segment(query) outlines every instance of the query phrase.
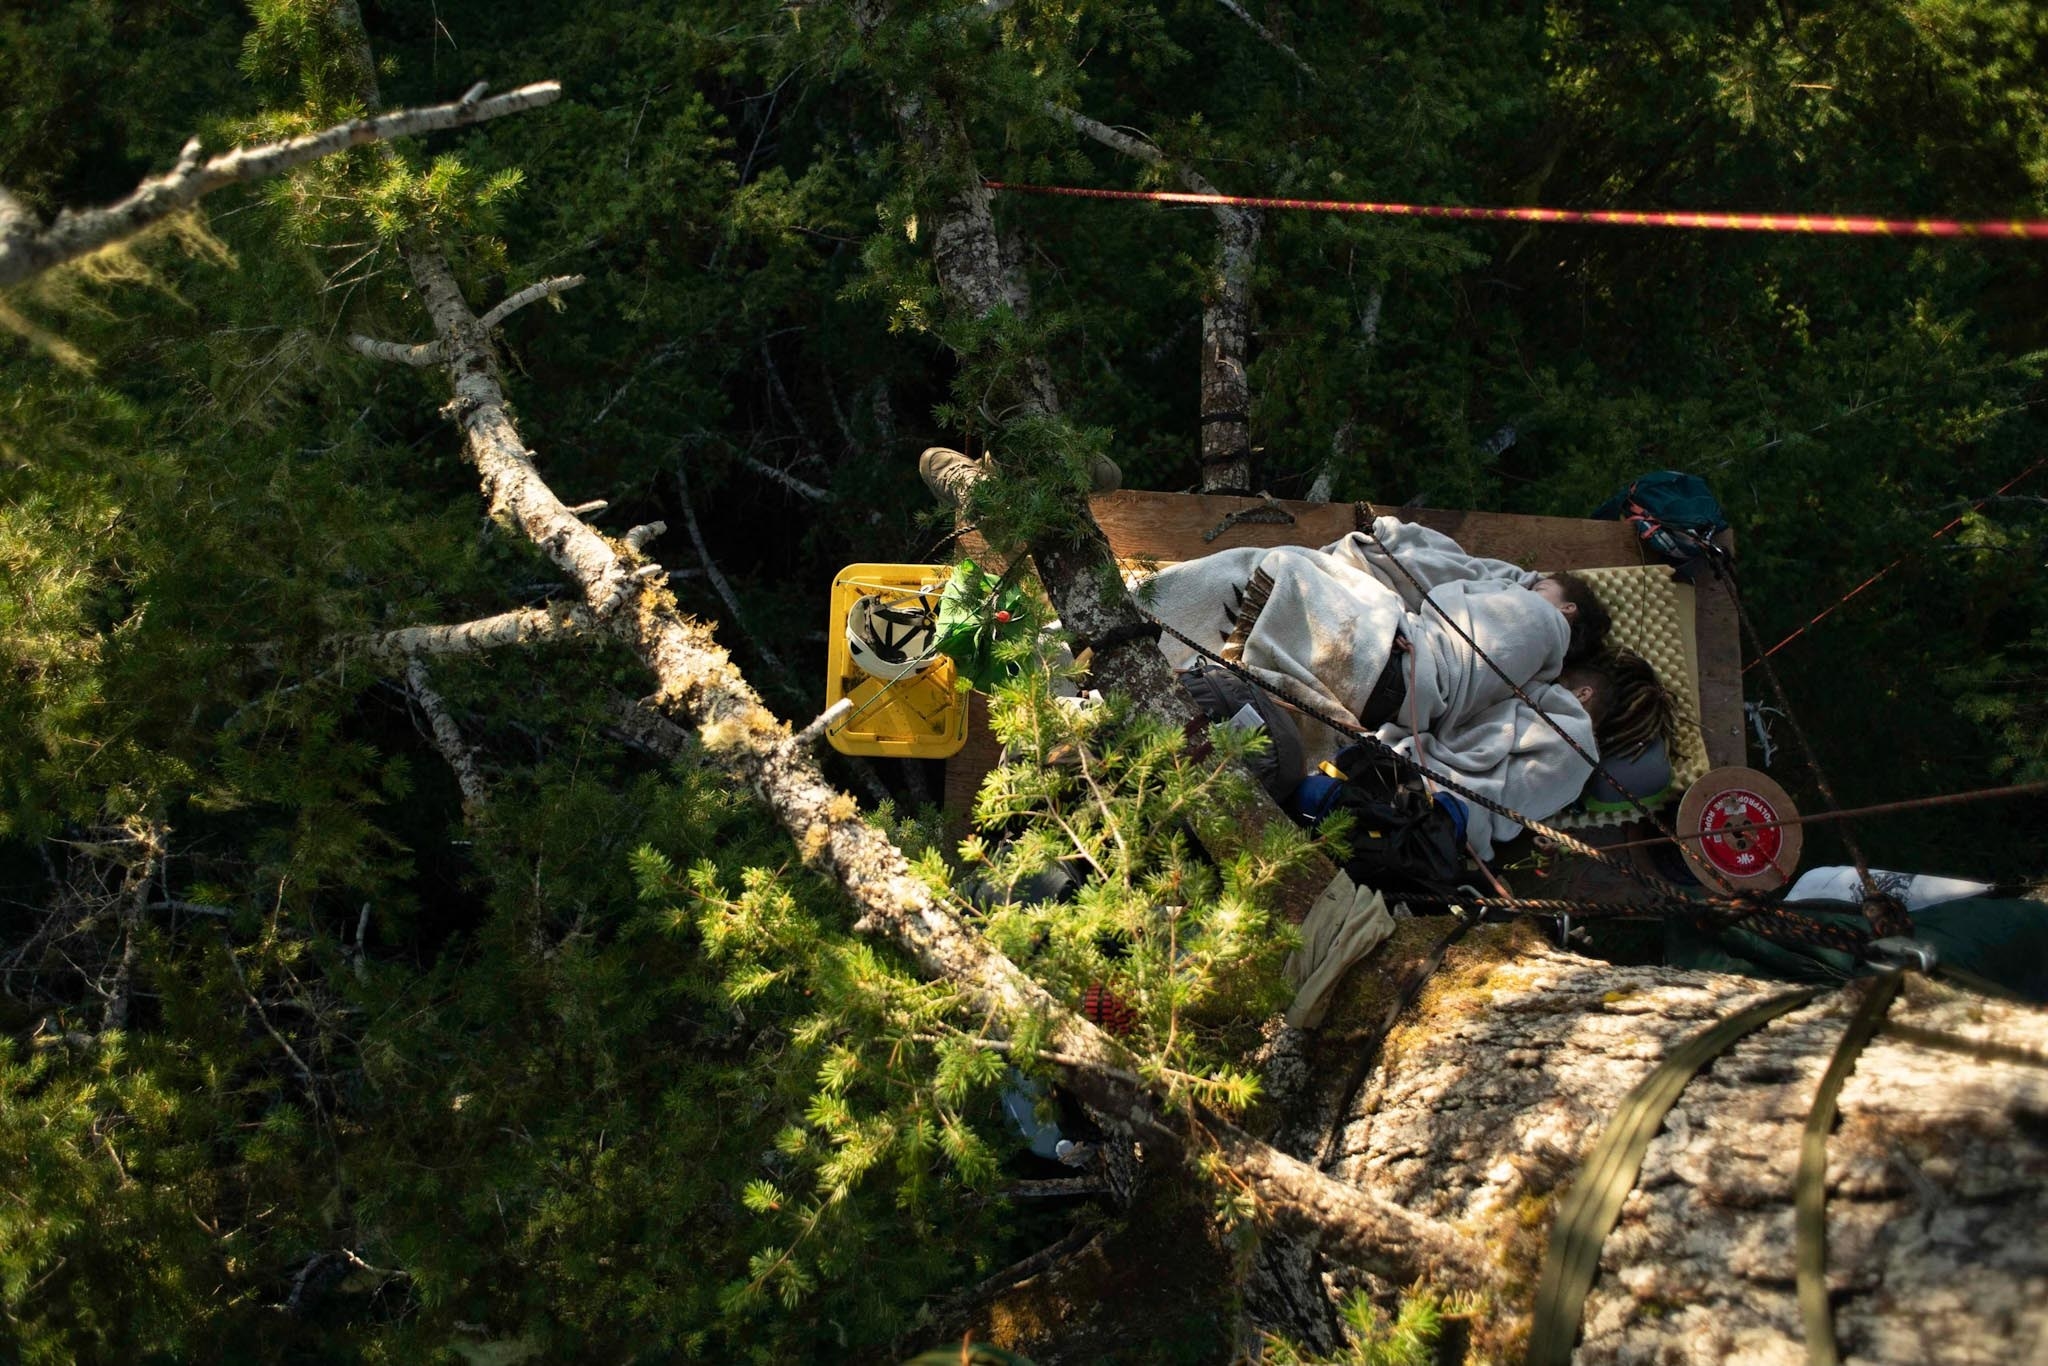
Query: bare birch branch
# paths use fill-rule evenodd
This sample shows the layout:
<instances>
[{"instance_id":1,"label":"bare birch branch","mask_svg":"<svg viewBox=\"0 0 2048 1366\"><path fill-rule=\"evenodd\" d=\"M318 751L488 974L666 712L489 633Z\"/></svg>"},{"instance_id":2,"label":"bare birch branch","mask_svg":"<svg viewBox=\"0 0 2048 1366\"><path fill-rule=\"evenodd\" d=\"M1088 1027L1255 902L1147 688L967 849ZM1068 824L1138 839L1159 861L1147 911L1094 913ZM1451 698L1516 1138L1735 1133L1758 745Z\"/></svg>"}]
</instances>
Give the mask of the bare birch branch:
<instances>
[{"instance_id":1,"label":"bare birch branch","mask_svg":"<svg viewBox=\"0 0 2048 1366\"><path fill-rule=\"evenodd\" d=\"M1326 503L1331 500L1335 466L1349 454L1355 423L1347 416L1333 433L1329 455L1319 469L1305 497L1308 502ZM1362 363L1369 364L1377 346L1384 299L1384 287L1374 284L1360 313L1359 326Z\"/></svg>"},{"instance_id":2,"label":"bare birch branch","mask_svg":"<svg viewBox=\"0 0 2048 1366\"><path fill-rule=\"evenodd\" d=\"M407 661L406 674L409 690L429 720L437 747L453 772L462 795L465 811L473 815L487 804L489 795L475 751L465 740L445 702L432 687L423 660L416 655Z\"/></svg>"},{"instance_id":3,"label":"bare birch branch","mask_svg":"<svg viewBox=\"0 0 2048 1366\"><path fill-rule=\"evenodd\" d=\"M811 722L793 736L791 742L792 746L807 746L813 744L824 735L834 723L852 711L854 705L851 697L842 697L822 712Z\"/></svg>"},{"instance_id":4,"label":"bare birch branch","mask_svg":"<svg viewBox=\"0 0 2048 1366\"><path fill-rule=\"evenodd\" d=\"M113 982L106 999L102 1021L102 1030L125 1029L127 1022L134 965L138 956L137 938L153 886L164 857L168 828L161 823L137 818L124 827L134 852L128 860L128 870L120 898L123 946Z\"/></svg>"},{"instance_id":5,"label":"bare birch branch","mask_svg":"<svg viewBox=\"0 0 2048 1366\"><path fill-rule=\"evenodd\" d=\"M666 523L658 521L632 527L622 539L629 549L637 553L644 553L647 545L666 533L668 529Z\"/></svg>"},{"instance_id":6,"label":"bare birch branch","mask_svg":"<svg viewBox=\"0 0 2048 1366\"><path fill-rule=\"evenodd\" d=\"M63 212L47 227L40 226L20 202L0 189L0 288L130 237L225 186L270 177L354 146L467 126L546 105L560 97L560 84L550 81L527 85L495 97L397 111L382 116L355 119L300 137L235 149L202 162L198 139L187 142L171 172L145 179L129 197L105 208Z\"/></svg>"},{"instance_id":7,"label":"bare birch branch","mask_svg":"<svg viewBox=\"0 0 2048 1366\"><path fill-rule=\"evenodd\" d=\"M1041 106L1049 113L1090 138L1122 154L1152 165L1160 165L1166 161L1165 155L1154 143L1138 134L1113 127L1080 112L1047 100Z\"/></svg>"},{"instance_id":8,"label":"bare birch branch","mask_svg":"<svg viewBox=\"0 0 2048 1366\"><path fill-rule=\"evenodd\" d=\"M359 353L371 358L418 368L423 368L441 363L446 359L444 350L438 342L411 344L393 342L372 338L359 334L351 334L348 339L349 346Z\"/></svg>"},{"instance_id":9,"label":"bare birch branch","mask_svg":"<svg viewBox=\"0 0 2048 1366\"><path fill-rule=\"evenodd\" d=\"M798 495L815 502L832 502L835 496L831 491L810 484L785 470L773 466L749 454L741 453L738 458L743 465L757 473L782 485Z\"/></svg>"},{"instance_id":10,"label":"bare birch branch","mask_svg":"<svg viewBox=\"0 0 2048 1366\"><path fill-rule=\"evenodd\" d=\"M554 277L532 284L512 294L490 310L479 320L479 326L487 330L494 329L515 312L543 298L548 298L578 287L585 283L585 277L580 275Z\"/></svg>"},{"instance_id":11,"label":"bare birch branch","mask_svg":"<svg viewBox=\"0 0 2048 1366\"><path fill-rule=\"evenodd\" d=\"M1339 424L1332 437L1330 452L1320 467L1304 497L1306 502L1326 504L1331 501L1335 465L1348 453L1355 424L1348 418Z\"/></svg>"},{"instance_id":12,"label":"bare birch branch","mask_svg":"<svg viewBox=\"0 0 2048 1366\"><path fill-rule=\"evenodd\" d=\"M466 655L497 648L584 639L596 632L599 625L587 609L579 605L562 604L535 608L525 608L467 622L403 628L360 639L364 653L393 661L406 657Z\"/></svg>"},{"instance_id":13,"label":"bare birch branch","mask_svg":"<svg viewBox=\"0 0 2048 1366\"><path fill-rule=\"evenodd\" d=\"M1295 51L1249 13L1238 0L1217 0L1221 5L1248 26L1272 47L1282 54L1299 70L1311 80L1320 82L1320 77L1316 70L1303 59Z\"/></svg>"},{"instance_id":14,"label":"bare birch branch","mask_svg":"<svg viewBox=\"0 0 2048 1366\"><path fill-rule=\"evenodd\" d=\"M562 603L523 608L465 622L412 626L382 632L331 638L324 647L341 659L363 658L387 667L401 667L409 658L471 655L489 650L532 644L556 643L587 638L598 629L598 623L585 607ZM254 658L263 667L276 667L285 652L282 643L270 642L253 647Z\"/></svg>"}]
</instances>

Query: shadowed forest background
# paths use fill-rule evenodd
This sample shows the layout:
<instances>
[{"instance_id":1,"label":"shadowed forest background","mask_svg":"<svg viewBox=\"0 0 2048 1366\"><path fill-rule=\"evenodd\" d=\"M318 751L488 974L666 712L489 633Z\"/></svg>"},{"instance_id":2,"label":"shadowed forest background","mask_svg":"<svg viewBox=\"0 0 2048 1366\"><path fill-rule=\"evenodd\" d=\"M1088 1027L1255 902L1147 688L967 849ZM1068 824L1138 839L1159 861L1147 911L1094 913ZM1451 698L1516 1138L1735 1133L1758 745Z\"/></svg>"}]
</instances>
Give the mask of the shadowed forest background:
<instances>
[{"instance_id":1,"label":"shadowed forest background","mask_svg":"<svg viewBox=\"0 0 2048 1366\"><path fill-rule=\"evenodd\" d=\"M1207 210L997 196L996 219L1033 289L1030 319L951 316L931 275L933 206L967 171L1006 181L1174 189L1173 176L1082 137L1048 103L1142 135L1228 193L1498 205L2039 218L2048 212L2048 9L1990 0L1843 0L1839 3L1256 3L1177 1L362 3L386 107L559 79L554 106L222 193L165 229L0 294L0 1175L0 1337L18 1360L888 1360L931 1306L1058 1236L1046 1214L992 1197L1014 1144L997 1113L998 1055L932 1039L933 987L850 932L856 913L750 798L688 755L671 764L619 721L649 680L617 645L550 645L433 662L434 686L480 759L490 796L466 802L403 675L333 642L560 600L562 576L482 509L437 372L366 360L346 337L428 338L398 244L422 232L442 244L477 309L546 275L583 274L582 288L505 323L503 380L549 484L609 535L664 521L649 549L778 715L801 726L823 707L827 584L843 563L949 559L949 526L915 473L924 446L1017 450L1056 469L1103 449L1131 488L1186 490L1199 481L1199 346L1217 234ZM1751 613L1773 641L1901 554L1913 557L1775 661L1843 801L1858 805L2048 776L2048 471L1969 511L2047 453L2048 245L1475 225L1279 213L1265 218L1251 291L1252 488L1295 498L1325 475L1336 498L1582 516L1633 474L1670 466L1706 477L1734 522ZM213 152L360 113L361 84L331 0L7 3L0 10L0 184L44 215L118 199L198 133ZM1874 864L2008 882L2040 881L2046 810L2039 800L1915 814L1864 829ZM935 773L879 764L885 825L943 883ZM989 400L1024 353L1048 361L1067 406L1055 440ZM1218 1334L1197 1315L1131 1358L1216 1360ZM950 152L899 137L906 98L960 114ZM1225 972L1205 1007L1221 1022L1272 1004ZM1773 770L1809 811L1819 806L1782 723ZM873 805L865 777L828 755L826 775ZM1836 836L1814 828L1805 861L1838 861Z\"/></svg>"}]
</instances>

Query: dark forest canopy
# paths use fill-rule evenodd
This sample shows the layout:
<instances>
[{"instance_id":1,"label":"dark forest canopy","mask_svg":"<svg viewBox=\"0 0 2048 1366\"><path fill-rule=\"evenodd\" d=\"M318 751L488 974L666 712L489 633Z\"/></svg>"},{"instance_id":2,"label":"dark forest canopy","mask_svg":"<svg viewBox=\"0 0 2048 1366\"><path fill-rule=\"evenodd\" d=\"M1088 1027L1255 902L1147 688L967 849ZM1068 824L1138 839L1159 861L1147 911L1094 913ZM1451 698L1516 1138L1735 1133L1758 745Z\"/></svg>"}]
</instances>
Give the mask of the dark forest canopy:
<instances>
[{"instance_id":1,"label":"dark forest canopy","mask_svg":"<svg viewBox=\"0 0 2048 1366\"><path fill-rule=\"evenodd\" d=\"M1012 460L1011 517L1038 532L1092 453L1110 453L1135 489L1199 485L1205 302L1242 290L1252 490L1581 516L1632 474L1668 466L1704 475L1729 509L1757 627L1776 640L1896 557L1911 558L1776 658L1791 699L1845 802L1870 803L2048 777L2048 470L1973 508L2048 453L2048 243L1719 234L1269 213L1229 279L1209 210L997 195L993 218L1033 308L973 317L934 269L950 211L977 176L1042 183L1454 204L2048 218L2048 9L1982 0L1424 5L1343 0L692 0L688 3L52 3L0 8L0 187L38 219L119 199L198 134L208 151L310 131L358 114L559 80L550 107L334 157L209 199L125 243L0 291L0 1162L0 1335L19 1359L877 1359L917 1337L920 1313L1060 1236L1059 1218L993 1198L1015 1146L995 1103L1007 1062L912 956L852 933L862 908L716 763L733 732L686 738L633 705L655 689L630 640L556 641L579 594L508 516L486 517L441 370L367 358L348 339L432 340L419 253L443 257L473 310L564 275L581 287L503 320L495 375L549 486L609 538L665 523L639 544L781 719L802 727L823 706L825 588L843 563L945 558L949 524L916 476L917 452L938 443ZM1205 802L1234 780L1125 714L1132 859L1065 931L1013 909L982 928L1064 1001L1102 972L1165 973L1135 1046L1178 1099L1242 1111L1255 1023L1276 1004L1272 860L1203 858L1156 803ZM2039 800L1896 817L1862 830L1876 864L2018 883L2048 874ZM823 760L942 893L959 850L927 803L932 774ZM1110 964L1099 943L1167 880L1186 889L1203 965L1183 983L1161 944ZM408 664L375 636L526 608L546 642ZM1051 705L1029 686L996 703L1014 733L1043 741ZM1035 790L1013 772L986 802L1028 808ZM1817 826L1806 861L1835 862L1840 842ZM1809 808L1813 792L1788 756L1774 768Z\"/></svg>"}]
</instances>

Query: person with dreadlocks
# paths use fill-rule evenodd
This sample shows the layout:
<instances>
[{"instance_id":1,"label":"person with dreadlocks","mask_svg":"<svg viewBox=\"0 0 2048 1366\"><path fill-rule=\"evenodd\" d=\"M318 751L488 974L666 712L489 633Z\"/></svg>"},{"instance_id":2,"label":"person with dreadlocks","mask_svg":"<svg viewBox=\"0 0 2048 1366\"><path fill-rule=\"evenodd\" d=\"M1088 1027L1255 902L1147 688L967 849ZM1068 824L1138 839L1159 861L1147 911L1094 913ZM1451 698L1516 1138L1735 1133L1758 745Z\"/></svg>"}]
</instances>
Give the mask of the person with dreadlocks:
<instances>
[{"instance_id":1,"label":"person with dreadlocks","mask_svg":"<svg viewBox=\"0 0 2048 1366\"><path fill-rule=\"evenodd\" d=\"M1603 772L1594 776L1583 798L1588 811L1631 810L1637 801L1650 807L1665 795L1673 773L1668 750L1676 734L1677 712L1675 701L1646 659L1622 647L1567 667L1557 682L1577 699L1593 722Z\"/></svg>"}]
</instances>

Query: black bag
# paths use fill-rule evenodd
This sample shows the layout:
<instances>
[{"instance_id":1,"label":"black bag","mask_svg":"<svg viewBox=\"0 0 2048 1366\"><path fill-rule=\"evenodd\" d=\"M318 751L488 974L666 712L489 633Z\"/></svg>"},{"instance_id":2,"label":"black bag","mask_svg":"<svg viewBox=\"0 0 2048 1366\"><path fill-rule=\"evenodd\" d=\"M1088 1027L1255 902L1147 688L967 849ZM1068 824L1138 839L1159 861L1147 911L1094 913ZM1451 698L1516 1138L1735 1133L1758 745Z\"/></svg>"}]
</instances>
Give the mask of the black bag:
<instances>
[{"instance_id":1,"label":"black bag","mask_svg":"<svg viewBox=\"0 0 2048 1366\"><path fill-rule=\"evenodd\" d=\"M1350 853L1342 867L1357 885L1372 887L1392 898L1403 892L1450 896L1457 891L1463 868L1463 804L1448 795L1431 796L1414 766L1373 746L1358 743L1341 752L1330 766L1341 777L1326 773L1309 777L1288 806L1310 826L1337 810L1351 815Z\"/></svg>"},{"instance_id":2,"label":"black bag","mask_svg":"<svg viewBox=\"0 0 2048 1366\"><path fill-rule=\"evenodd\" d=\"M1178 676L1181 683L1211 723L1224 723L1248 729L1263 729L1271 741L1267 751L1249 763L1253 774L1275 801L1284 801L1305 776L1305 758L1298 728L1288 711L1263 690L1258 689L1228 669L1199 658Z\"/></svg>"}]
</instances>

